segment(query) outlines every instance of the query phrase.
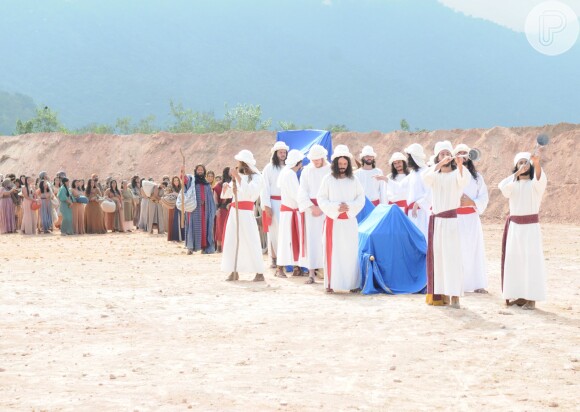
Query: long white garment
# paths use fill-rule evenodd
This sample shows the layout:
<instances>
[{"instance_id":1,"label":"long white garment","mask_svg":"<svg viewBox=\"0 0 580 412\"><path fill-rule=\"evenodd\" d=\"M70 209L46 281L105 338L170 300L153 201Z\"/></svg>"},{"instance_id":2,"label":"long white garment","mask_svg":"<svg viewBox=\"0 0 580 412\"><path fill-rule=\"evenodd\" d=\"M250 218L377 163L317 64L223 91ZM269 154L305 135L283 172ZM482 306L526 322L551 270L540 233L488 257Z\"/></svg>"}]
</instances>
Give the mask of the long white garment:
<instances>
[{"instance_id":1,"label":"long white garment","mask_svg":"<svg viewBox=\"0 0 580 412\"><path fill-rule=\"evenodd\" d=\"M406 201L408 197L409 189L409 177L403 173L399 173L393 178L389 179L387 183L387 201L394 203L404 200ZM400 208L404 211L404 206Z\"/></svg>"},{"instance_id":2,"label":"long white garment","mask_svg":"<svg viewBox=\"0 0 580 412\"><path fill-rule=\"evenodd\" d=\"M462 260L457 258L461 256L461 241L458 222L456 218L435 218L433 240L434 272L434 294L442 294L450 296L463 296L463 289L464 277ZM461 175L457 169L449 173L435 172L435 166L431 166L423 175L423 180L426 186L431 188L433 213L437 214L448 210L457 209L460 205L460 200L464 187L469 183L470 175L465 167Z\"/></svg>"},{"instance_id":3,"label":"long white garment","mask_svg":"<svg viewBox=\"0 0 580 412\"><path fill-rule=\"evenodd\" d=\"M380 203L387 204L387 190L385 182L376 179L373 177L383 175L382 169L376 168L367 170L360 168L353 173L359 180L363 188L366 197L371 201L376 201L377 199Z\"/></svg>"},{"instance_id":4,"label":"long white garment","mask_svg":"<svg viewBox=\"0 0 580 412\"><path fill-rule=\"evenodd\" d=\"M239 216L239 244L237 268L237 272L258 273L264 273L264 267L261 243L259 232L253 209L251 210L243 210L238 210ZM234 271L235 251L237 242L236 239L236 212L232 203L225 229L221 270L228 273ZM250 182L247 175L241 175L241 184L238 185L238 202L245 201L255 202L258 198L263 187L263 177L259 174L253 174Z\"/></svg>"},{"instance_id":5,"label":"long white garment","mask_svg":"<svg viewBox=\"0 0 580 412\"><path fill-rule=\"evenodd\" d=\"M270 257L274 256L276 252L278 244L278 227L281 201L272 199L271 196L280 196L280 190L277 184L279 175L282 170L282 167L274 167L272 163L268 163L263 170L262 175L264 183L260 198L260 203L262 208L269 207L272 209L272 220L267 234L268 244L268 250Z\"/></svg>"},{"instance_id":6,"label":"long white garment","mask_svg":"<svg viewBox=\"0 0 580 412\"><path fill-rule=\"evenodd\" d=\"M511 222L509 228L506 244L506 251L504 271L503 294L504 299L512 299L523 298L528 300L539 301L546 299L546 281L547 277L543 252L541 231L539 223L527 224L519 224ZM514 174L508 177L500 182L498 186L504 196L509 199L510 216L522 216L538 214L540 209L541 201L547 185L547 176L542 169L540 179L514 181Z\"/></svg>"},{"instance_id":7,"label":"long white garment","mask_svg":"<svg viewBox=\"0 0 580 412\"><path fill-rule=\"evenodd\" d=\"M486 289L488 284L483 233L480 217L487 207L489 199L488 190L483 177L480 173L477 173L477 181L468 171L464 170L470 177L468 185L464 188L463 193L473 200L475 204L475 213L465 214L458 214L458 221L461 240L462 254L462 258L464 270L464 291L471 292L477 289Z\"/></svg>"},{"instance_id":8,"label":"long white garment","mask_svg":"<svg viewBox=\"0 0 580 412\"><path fill-rule=\"evenodd\" d=\"M365 194L362 186L357 178L350 178L337 179L328 173L323 179L317 197L321 209L326 214L328 219L332 219L333 230L331 239L326 238L325 233L323 246L324 254L325 287L329 287L335 290L351 290L360 287L360 273L358 263L358 225L356 216L365 205ZM349 206L348 219L338 219L339 214L338 207L343 202ZM326 245L329 240L332 240L332 250L327 250ZM331 271L328 266L329 259L331 264Z\"/></svg>"},{"instance_id":9,"label":"long white garment","mask_svg":"<svg viewBox=\"0 0 580 412\"><path fill-rule=\"evenodd\" d=\"M294 245L292 239L292 219L295 213L286 211L281 211L279 215L277 250L276 254L277 258L277 266L283 266L290 265L295 266L299 265L301 252L300 245L301 233L298 231L298 245ZM281 204L292 209L298 209L298 197L299 183L297 175L290 167L286 167L279 173L278 184L282 199ZM298 255L295 261L292 247L298 247ZM300 231L301 225L300 214L296 211L298 220L298 228Z\"/></svg>"},{"instance_id":10,"label":"long white garment","mask_svg":"<svg viewBox=\"0 0 580 412\"><path fill-rule=\"evenodd\" d=\"M409 219L415 224L427 239L428 235L428 229L429 217L431 214L431 190L424 184L422 175L428 169L425 167L420 169L417 171L411 170L408 176L408 186L409 190L407 200L407 204L410 205L415 202L419 205L419 209L417 211L417 217L412 217L412 210L409 208L408 215Z\"/></svg>"},{"instance_id":11,"label":"long white garment","mask_svg":"<svg viewBox=\"0 0 580 412\"><path fill-rule=\"evenodd\" d=\"M311 207L315 205L310 199L317 199L317 195L323 178L331 172L331 166L327 163L317 169L312 163L303 169L300 179L300 186L298 194L298 202L300 210L303 214L305 230L305 244L304 257L301 256L300 266L309 269L324 268L323 243L324 223L326 216L323 214L315 218L312 214Z\"/></svg>"}]
</instances>

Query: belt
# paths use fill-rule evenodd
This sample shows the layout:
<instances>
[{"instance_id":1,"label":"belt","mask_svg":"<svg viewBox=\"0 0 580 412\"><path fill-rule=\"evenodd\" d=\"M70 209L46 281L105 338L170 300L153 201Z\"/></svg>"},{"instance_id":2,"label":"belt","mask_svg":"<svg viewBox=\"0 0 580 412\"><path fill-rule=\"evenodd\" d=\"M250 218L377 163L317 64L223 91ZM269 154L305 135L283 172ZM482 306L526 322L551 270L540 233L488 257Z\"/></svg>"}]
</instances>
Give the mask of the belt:
<instances>
[{"instance_id":1,"label":"belt","mask_svg":"<svg viewBox=\"0 0 580 412\"><path fill-rule=\"evenodd\" d=\"M416 202L412 202L412 203L407 206L406 206L405 210L405 214L408 214L409 210L413 209L414 206ZM419 208L420 210L420 207Z\"/></svg>"},{"instance_id":2,"label":"belt","mask_svg":"<svg viewBox=\"0 0 580 412\"><path fill-rule=\"evenodd\" d=\"M280 200L281 202L281 196L278 195L278 196L273 195L269 197L271 198L269 199L274 200Z\"/></svg>"},{"instance_id":3,"label":"belt","mask_svg":"<svg viewBox=\"0 0 580 412\"><path fill-rule=\"evenodd\" d=\"M390 205L395 204L400 207L402 208L406 208L407 206L407 201L405 200L400 200L395 202L389 201L389 203Z\"/></svg>"},{"instance_id":4,"label":"belt","mask_svg":"<svg viewBox=\"0 0 580 412\"><path fill-rule=\"evenodd\" d=\"M292 245L294 261L297 262L299 259L300 244L299 233L300 232L299 225L298 212L298 208L291 208L283 204L282 204L279 212L291 212L292 214L291 226L292 230Z\"/></svg>"},{"instance_id":5,"label":"belt","mask_svg":"<svg viewBox=\"0 0 580 412\"><path fill-rule=\"evenodd\" d=\"M238 200L237 205L238 210L242 210L253 211L254 207L254 202L250 201L239 201ZM236 207L236 203L234 202L232 202L232 206L235 207Z\"/></svg>"},{"instance_id":6,"label":"belt","mask_svg":"<svg viewBox=\"0 0 580 412\"><path fill-rule=\"evenodd\" d=\"M472 206L469 206L465 207L461 207L457 209L457 214L459 215L463 215L472 214L476 213L476 211Z\"/></svg>"},{"instance_id":7,"label":"belt","mask_svg":"<svg viewBox=\"0 0 580 412\"><path fill-rule=\"evenodd\" d=\"M380 202L380 199L374 199L376 200L372 200L371 202L374 206L378 206Z\"/></svg>"}]
</instances>

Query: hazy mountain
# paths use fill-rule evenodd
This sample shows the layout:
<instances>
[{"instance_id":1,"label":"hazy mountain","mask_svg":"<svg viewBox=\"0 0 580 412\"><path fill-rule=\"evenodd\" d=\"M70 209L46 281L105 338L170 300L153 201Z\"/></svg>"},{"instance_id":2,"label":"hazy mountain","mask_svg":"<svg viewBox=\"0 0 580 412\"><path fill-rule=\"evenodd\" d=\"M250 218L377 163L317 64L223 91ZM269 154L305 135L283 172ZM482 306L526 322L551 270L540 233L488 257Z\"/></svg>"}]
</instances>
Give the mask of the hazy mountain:
<instances>
[{"instance_id":1,"label":"hazy mountain","mask_svg":"<svg viewBox=\"0 0 580 412\"><path fill-rule=\"evenodd\" d=\"M484 20L476 19L454 11L433 0L397 1L361 0L325 1L303 0L259 1L191 0L25 0L0 2L0 90L31 96L38 105L48 104L68 127L79 127L91 122L113 123L117 117L131 116L135 120L154 113L161 125L167 123L170 98L196 110L211 110L222 114L224 102L261 104L266 117L272 117L274 127L280 119L322 127L334 122L344 124L354 131L398 129L401 118L406 118L413 128L458 128L524 125L580 121L578 109L580 46L556 58L539 54L527 42L525 35Z\"/></svg>"}]
</instances>

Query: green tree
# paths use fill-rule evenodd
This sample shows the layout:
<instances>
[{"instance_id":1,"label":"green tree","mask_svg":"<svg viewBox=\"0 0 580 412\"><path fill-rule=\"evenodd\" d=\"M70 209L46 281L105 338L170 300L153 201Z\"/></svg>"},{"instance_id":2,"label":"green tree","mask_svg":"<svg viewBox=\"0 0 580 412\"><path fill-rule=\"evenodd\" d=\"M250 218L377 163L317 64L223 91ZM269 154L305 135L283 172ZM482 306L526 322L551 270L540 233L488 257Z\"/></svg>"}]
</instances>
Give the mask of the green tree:
<instances>
[{"instance_id":1,"label":"green tree","mask_svg":"<svg viewBox=\"0 0 580 412\"><path fill-rule=\"evenodd\" d=\"M401 130L406 131L410 131L410 126L406 119L402 119L400 122L400 124Z\"/></svg>"},{"instance_id":2,"label":"green tree","mask_svg":"<svg viewBox=\"0 0 580 412\"><path fill-rule=\"evenodd\" d=\"M116 129L112 126L104 124L91 123L78 129L74 130L74 134L114 134Z\"/></svg>"},{"instance_id":3,"label":"green tree","mask_svg":"<svg viewBox=\"0 0 580 412\"><path fill-rule=\"evenodd\" d=\"M226 111L224 116L225 126L233 130L251 131L264 130L268 129L272 123L271 119L262 120L262 112L261 105L243 104L238 104L232 108L228 108L227 104L225 105Z\"/></svg>"},{"instance_id":4,"label":"green tree","mask_svg":"<svg viewBox=\"0 0 580 412\"><path fill-rule=\"evenodd\" d=\"M45 132L68 132L66 130L58 118L58 113L51 110L47 105L42 108L37 108L35 112L35 117L26 121L17 120L15 134L21 134Z\"/></svg>"},{"instance_id":5,"label":"green tree","mask_svg":"<svg viewBox=\"0 0 580 412\"><path fill-rule=\"evenodd\" d=\"M349 130L346 125L342 124L332 124L326 127L328 128L324 129L329 131L332 133L348 132Z\"/></svg>"},{"instance_id":6,"label":"green tree","mask_svg":"<svg viewBox=\"0 0 580 412\"><path fill-rule=\"evenodd\" d=\"M132 121L130 117L125 117L123 118L117 118L115 125L115 129L117 134L127 135L131 134L133 129L132 125Z\"/></svg>"}]
</instances>

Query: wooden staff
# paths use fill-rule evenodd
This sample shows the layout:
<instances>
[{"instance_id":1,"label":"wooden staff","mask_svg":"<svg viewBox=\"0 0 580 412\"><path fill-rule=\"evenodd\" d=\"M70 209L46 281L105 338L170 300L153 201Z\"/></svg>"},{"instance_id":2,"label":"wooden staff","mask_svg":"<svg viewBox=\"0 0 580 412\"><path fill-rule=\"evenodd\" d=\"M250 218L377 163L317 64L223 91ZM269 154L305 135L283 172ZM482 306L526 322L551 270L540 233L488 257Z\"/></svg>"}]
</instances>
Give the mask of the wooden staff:
<instances>
[{"instance_id":1,"label":"wooden staff","mask_svg":"<svg viewBox=\"0 0 580 412\"><path fill-rule=\"evenodd\" d=\"M183 175L184 175L182 178L180 175L181 193L181 200L182 206L180 227L183 228L185 227L185 186L184 181L185 173L185 157L181 148L180 147L180 152L182 157Z\"/></svg>"},{"instance_id":2,"label":"wooden staff","mask_svg":"<svg viewBox=\"0 0 580 412\"><path fill-rule=\"evenodd\" d=\"M234 269L234 273L237 277L237 268L239 248L239 214L238 203L237 184L237 180L235 175L232 180L235 207L236 225L236 245L235 252Z\"/></svg>"}]
</instances>

